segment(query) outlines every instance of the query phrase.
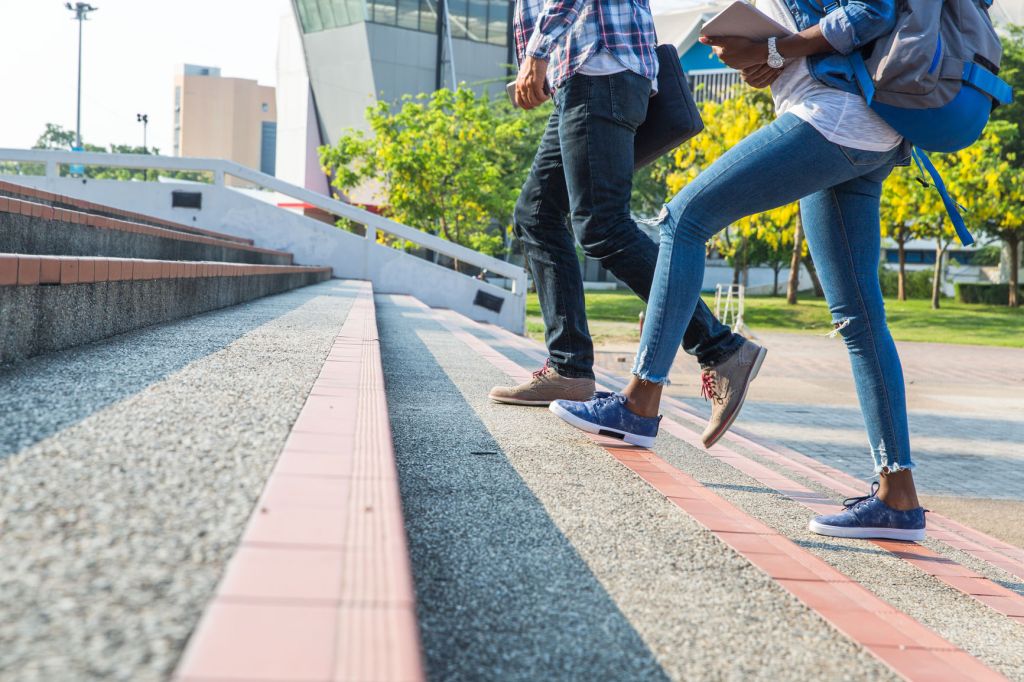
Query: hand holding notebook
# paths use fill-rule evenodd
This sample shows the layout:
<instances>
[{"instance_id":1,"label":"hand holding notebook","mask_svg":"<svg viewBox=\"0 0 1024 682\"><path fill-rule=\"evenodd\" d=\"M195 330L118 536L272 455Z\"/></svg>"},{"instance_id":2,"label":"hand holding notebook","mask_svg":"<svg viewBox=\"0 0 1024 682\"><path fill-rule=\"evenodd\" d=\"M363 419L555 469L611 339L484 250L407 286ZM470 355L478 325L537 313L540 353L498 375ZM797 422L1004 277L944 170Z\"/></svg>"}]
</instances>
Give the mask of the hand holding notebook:
<instances>
[{"instance_id":1,"label":"hand holding notebook","mask_svg":"<svg viewBox=\"0 0 1024 682\"><path fill-rule=\"evenodd\" d=\"M791 35L792 32L744 0L736 0L714 17L705 23L701 31L702 35L714 38L735 36L757 41L765 41L771 37L781 37Z\"/></svg>"}]
</instances>

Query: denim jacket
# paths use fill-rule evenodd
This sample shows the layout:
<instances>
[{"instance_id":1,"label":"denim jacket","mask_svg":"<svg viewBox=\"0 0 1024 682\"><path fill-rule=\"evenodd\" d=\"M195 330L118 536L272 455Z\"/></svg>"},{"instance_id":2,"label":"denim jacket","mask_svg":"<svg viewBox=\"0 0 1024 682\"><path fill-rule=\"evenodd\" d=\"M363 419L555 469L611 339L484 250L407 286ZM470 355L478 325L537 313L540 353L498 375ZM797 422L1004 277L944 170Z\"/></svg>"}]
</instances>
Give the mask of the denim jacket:
<instances>
[{"instance_id":1,"label":"denim jacket","mask_svg":"<svg viewBox=\"0 0 1024 682\"><path fill-rule=\"evenodd\" d=\"M852 93L859 93L850 63L846 56L876 39L891 32L895 28L896 14L895 0L783 0L794 18L799 32L819 23L824 37L839 54L826 54L811 56L807 61L810 72L813 77L826 85Z\"/></svg>"}]
</instances>

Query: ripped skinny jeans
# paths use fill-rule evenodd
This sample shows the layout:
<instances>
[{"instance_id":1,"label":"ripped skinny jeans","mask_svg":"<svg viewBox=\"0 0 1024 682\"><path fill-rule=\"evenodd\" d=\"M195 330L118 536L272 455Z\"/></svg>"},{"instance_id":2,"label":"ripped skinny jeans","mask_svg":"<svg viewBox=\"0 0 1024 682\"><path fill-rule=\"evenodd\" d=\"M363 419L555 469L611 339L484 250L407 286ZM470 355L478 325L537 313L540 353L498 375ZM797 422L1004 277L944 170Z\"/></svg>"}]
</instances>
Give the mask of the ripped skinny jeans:
<instances>
[{"instance_id":1,"label":"ripped skinny jeans","mask_svg":"<svg viewBox=\"0 0 1024 682\"><path fill-rule=\"evenodd\" d=\"M902 367L888 327L878 276L880 245L880 199L883 182L897 162L904 162L907 152L902 145L885 153L857 150L829 142L809 124L791 114L785 114L732 147L675 196L662 213L660 248L647 313L633 372L640 379L664 384L698 299L704 275L706 242L724 228L739 219L799 200L805 235L837 330L849 351L858 397L868 436L876 473L912 468Z\"/></svg>"}]
</instances>

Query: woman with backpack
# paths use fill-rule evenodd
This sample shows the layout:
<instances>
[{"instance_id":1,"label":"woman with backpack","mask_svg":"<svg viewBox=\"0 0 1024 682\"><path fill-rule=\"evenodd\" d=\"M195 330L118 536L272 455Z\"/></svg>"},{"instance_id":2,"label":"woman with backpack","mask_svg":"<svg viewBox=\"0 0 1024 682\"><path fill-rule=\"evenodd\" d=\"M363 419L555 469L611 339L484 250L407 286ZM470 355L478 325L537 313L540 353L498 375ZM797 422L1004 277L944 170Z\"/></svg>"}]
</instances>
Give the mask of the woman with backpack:
<instances>
[{"instance_id":1,"label":"woman with backpack","mask_svg":"<svg viewBox=\"0 0 1024 682\"><path fill-rule=\"evenodd\" d=\"M760 0L759 8L794 33L761 43L741 38L701 38L728 65L741 71L744 81L757 88L771 86L778 118L729 149L670 201L662 211L659 257L632 380L622 393L602 394L587 402L555 401L549 409L570 423L591 433L615 434L626 442L651 447L658 430L660 397L684 331L697 303L704 275L706 241L740 218L799 201L806 238L831 310L834 328L847 345L879 485L870 495L850 501L841 513L812 519L810 530L830 536L919 540L925 536L925 517L915 491L901 363L888 327L878 277L881 184L895 166L908 163L911 145L866 104L846 55L893 31L897 13L893 0L850 0L824 8L814 0ZM755 375L760 367L752 362L748 374Z\"/></svg>"}]
</instances>

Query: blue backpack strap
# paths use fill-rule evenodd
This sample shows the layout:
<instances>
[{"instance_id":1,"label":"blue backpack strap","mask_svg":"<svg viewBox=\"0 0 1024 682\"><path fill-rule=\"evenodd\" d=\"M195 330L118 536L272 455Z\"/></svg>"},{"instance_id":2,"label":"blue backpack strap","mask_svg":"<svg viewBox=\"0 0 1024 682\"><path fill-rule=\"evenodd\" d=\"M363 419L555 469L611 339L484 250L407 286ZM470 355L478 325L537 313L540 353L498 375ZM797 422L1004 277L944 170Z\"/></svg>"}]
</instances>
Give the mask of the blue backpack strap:
<instances>
[{"instance_id":1,"label":"blue backpack strap","mask_svg":"<svg viewBox=\"0 0 1024 682\"><path fill-rule=\"evenodd\" d=\"M984 67L973 62L965 62L962 79L963 81L990 97L1001 105L1008 105L1012 100L1012 88L1004 81Z\"/></svg>"},{"instance_id":2,"label":"blue backpack strap","mask_svg":"<svg viewBox=\"0 0 1024 682\"><path fill-rule=\"evenodd\" d=\"M869 107L872 103L875 92L875 87L862 56L859 51L855 51L847 57L853 69L854 76Z\"/></svg>"},{"instance_id":3,"label":"blue backpack strap","mask_svg":"<svg viewBox=\"0 0 1024 682\"><path fill-rule=\"evenodd\" d=\"M941 176L924 151L914 147L911 153L913 158L922 174L927 173L931 178L934 186L940 194L947 212L954 226L956 232L962 244L968 246L974 243L974 239L967 229L958 205L949 195Z\"/></svg>"}]
</instances>

